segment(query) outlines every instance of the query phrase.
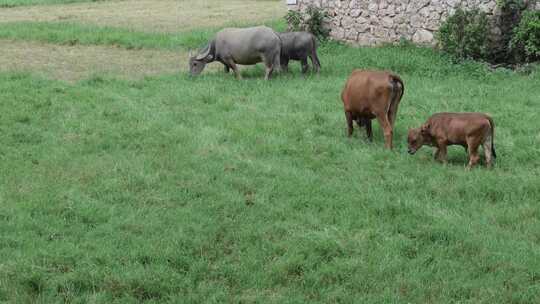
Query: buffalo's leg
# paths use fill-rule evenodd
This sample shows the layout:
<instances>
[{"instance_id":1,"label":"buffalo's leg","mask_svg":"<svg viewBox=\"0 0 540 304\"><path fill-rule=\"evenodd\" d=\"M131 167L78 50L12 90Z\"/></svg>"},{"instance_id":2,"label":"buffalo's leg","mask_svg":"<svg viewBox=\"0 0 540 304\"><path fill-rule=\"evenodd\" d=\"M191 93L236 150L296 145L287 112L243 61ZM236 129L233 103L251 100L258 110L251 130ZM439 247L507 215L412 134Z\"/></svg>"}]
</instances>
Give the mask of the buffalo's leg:
<instances>
[{"instance_id":1,"label":"buffalo's leg","mask_svg":"<svg viewBox=\"0 0 540 304\"><path fill-rule=\"evenodd\" d=\"M265 80L269 80L271 76L274 69L273 63L271 59L268 56L262 55L261 58L263 62L265 65Z\"/></svg>"},{"instance_id":2,"label":"buffalo's leg","mask_svg":"<svg viewBox=\"0 0 540 304\"><path fill-rule=\"evenodd\" d=\"M271 66L266 66L265 79L265 80L269 80L271 76L273 71L273 67Z\"/></svg>"},{"instance_id":3,"label":"buffalo's leg","mask_svg":"<svg viewBox=\"0 0 540 304\"><path fill-rule=\"evenodd\" d=\"M302 74L308 73L307 72L309 68L307 57L305 57L301 59L302 70Z\"/></svg>"},{"instance_id":4,"label":"buffalo's leg","mask_svg":"<svg viewBox=\"0 0 540 304\"><path fill-rule=\"evenodd\" d=\"M230 71L230 67L226 64L224 64L224 71L227 75Z\"/></svg>"},{"instance_id":5,"label":"buffalo's leg","mask_svg":"<svg viewBox=\"0 0 540 304\"><path fill-rule=\"evenodd\" d=\"M377 118L380 125L383 130L383 132L385 140L385 147L389 149L392 149L392 140L393 132L392 127L387 115L386 116L386 113L381 115L377 115Z\"/></svg>"},{"instance_id":6,"label":"buffalo's leg","mask_svg":"<svg viewBox=\"0 0 540 304\"><path fill-rule=\"evenodd\" d=\"M345 111L346 120L348 129L348 137L350 138L352 136L353 132L353 120L352 113L347 111Z\"/></svg>"},{"instance_id":7,"label":"buffalo's leg","mask_svg":"<svg viewBox=\"0 0 540 304\"><path fill-rule=\"evenodd\" d=\"M467 138L468 151L469 161L467 168L469 170L473 168L478 162L480 159L478 152L479 144L472 138Z\"/></svg>"},{"instance_id":8,"label":"buffalo's leg","mask_svg":"<svg viewBox=\"0 0 540 304\"><path fill-rule=\"evenodd\" d=\"M313 68L313 70L315 73L319 73L320 69L320 63L319 61L316 53L314 49L311 54L309 56L311 60Z\"/></svg>"},{"instance_id":9,"label":"buffalo's leg","mask_svg":"<svg viewBox=\"0 0 540 304\"><path fill-rule=\"evenodd\" d=\"M289 59L285 57L282 57L281 60L281 68L284 73L288 73L288 67Z\"/></svg>"},{"instance_id":10,"label":"buffalo's leg","mask_svg":"<svg viewBox=\"0 0 540 304\"><path fill-rule=\"evenodd\" d=\"M238 80L242 79L240 72L237 66L233 60L229 58L227 59L225 59L224 62L225 66L233 70Z\"/></svg>"},{"instance_id":11,"label":"buffalo's leg","mask_svg":"<svg viewBox=\"0 0 540 304\"><path fill-rule=\"evenodd\" d=\"M240 80L242 79L242 77L238 68L236 64L235 63L231 63L230 65L229 63L230 68L234 71L235 74L237 79Z\"/></svg>"}]
</instances>

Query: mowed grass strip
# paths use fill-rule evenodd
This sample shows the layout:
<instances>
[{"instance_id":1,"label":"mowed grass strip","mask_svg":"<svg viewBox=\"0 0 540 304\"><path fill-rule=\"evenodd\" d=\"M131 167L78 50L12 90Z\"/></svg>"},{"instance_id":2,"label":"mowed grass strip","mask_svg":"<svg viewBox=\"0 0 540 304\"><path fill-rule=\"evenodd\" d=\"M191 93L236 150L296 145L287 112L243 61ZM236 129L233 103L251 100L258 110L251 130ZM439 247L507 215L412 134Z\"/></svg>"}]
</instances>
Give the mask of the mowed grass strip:
<instances>
[{"instance_id":1,"label":"mowed grass strip","mask_svg":"<svg viewBox=\"0 0 540 304\"><path fill-rule=\"evenodd\" d=\"M0 22L18 22L22 21L47 22L65 21L90 25L118 27L133 30L147 32L183 32L200 28L220 27L230 23L240 21L255 24L271 19L278 19L285 15L287 8L282 0L207 0L201 1L179 0L125 0L123 1L103 1L65 5L56 5L21 7L6 9L0 9Z\"/></svg>"},{"instance_id":2,"label":"mowed grass strip","mask_svg":"<svg viewBox=\"0 0 540 304\"><path fill-rule=\"evenodd\" d=\"M39 5L62 4L81 3L86 2L90 2L109 1L107 0L0 0L0 8L6 8L20 6Z\"/></svg>"},{"instance_id":3,"label":"mowed grass strip","mask_svg":"<svg viewBox=\"0 0 540 304\"><path fill-rule=\"evenodd\" d=\"M64 22L11 22L0 25L0 39L24 40L29 41L38 41L56 44L73 45L108 45L117 46L129 49L138 49L147 48L177 50L182 48L195 50L205 45L220 28L199 29L180 33L148 33L113 27L86 25L76 23ZM263 23L281 31L285 30L285 24L281 21L268 21ZM247 24L239 23L235 23L228 26L248 26Z\"/></svg>"},{"instance_id":4,"label":"mowed grass strip","mask_svg":"<svg viewBox=\"0 0 540 304\"><path fill-rule=\"evenodd\" d=\"M540 122L537 115L540 73L525 75L502 71L490 72L481 64L454 65L430 50L411 47L354 48L328 43L319 49L323 68L319 76L300 77L297 63L291 67L294 74L264 81L262 66L245 69L242 82L220 72L206 72L196 79L181 74L128 82L99 76L73 85L41 79L27 74L0 74L1 119L0 124L0 276L0 302L157 302L370 303L393 302L426 303L538 303L540 299L540 214L538 178L540 171ZM480 111L490 113L497 124L495 143L499 157L495 169L464 171L466 156L462 148L450 148L450 164L446 166L433 162L431 149L425 147L414 156L406 155L406 128L418 126L432 113L441 111ZM357 130L353 139L346 138L344 117L339 94L352 68L392 69L403 77L407 89L399 111L395 134L396 150L385 151L380 127L375 123L375 141L371 144Z\"/></svg>"},{"instance_id":5,"label":"mowed grass strip","mask_svg":"<svg viewBox=\"0 0 540 304\"><path fill-rule=\"evenodd\" d=\"M26 71L49 78L72 82L92 77L97 75L137 80L152 75L176 74L180 71L188 71L188 52L184 51L156 49L128 50L123 48L99 45L62 45L42 43L33 41L13 41L0 39L0 72L11 71L21 72Z\"/></svg>"}]
</instances>

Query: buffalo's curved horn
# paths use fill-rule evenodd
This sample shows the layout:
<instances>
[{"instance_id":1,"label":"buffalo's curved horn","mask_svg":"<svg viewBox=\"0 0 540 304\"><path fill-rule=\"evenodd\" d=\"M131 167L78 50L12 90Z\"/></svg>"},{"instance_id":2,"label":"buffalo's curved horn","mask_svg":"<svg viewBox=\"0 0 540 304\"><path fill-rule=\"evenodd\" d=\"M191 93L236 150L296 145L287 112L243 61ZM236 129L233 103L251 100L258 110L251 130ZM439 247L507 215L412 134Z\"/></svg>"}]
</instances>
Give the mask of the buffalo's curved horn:
<instances>
[{"instance_id":1,"label":"buffalo's curved horn","mask_svg":"<svg viewBox=\"0 0 540 304\"><path fill-rule=\"evenodd\" d=\"M208 45L196 56L196 60L202 60L206 58L210 53L211 49L210 45Z\"/></svg>"}]
</instances>

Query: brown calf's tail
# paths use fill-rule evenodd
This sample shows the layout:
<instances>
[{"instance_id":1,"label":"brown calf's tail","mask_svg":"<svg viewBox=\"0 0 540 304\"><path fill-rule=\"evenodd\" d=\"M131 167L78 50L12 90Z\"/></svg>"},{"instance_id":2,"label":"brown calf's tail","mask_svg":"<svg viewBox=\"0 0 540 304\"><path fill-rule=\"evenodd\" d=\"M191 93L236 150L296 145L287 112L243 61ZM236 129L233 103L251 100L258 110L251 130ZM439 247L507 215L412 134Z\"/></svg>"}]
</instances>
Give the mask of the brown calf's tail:
<instances>
[{"instance_id":1,"label":"brown calf's tail","mask_svg":"<svg viewBox=\"0 0 540 304\"><path fill-rule=\"evenodd\" d=\"M491 126L491 146L493 158L495 158L497 157L495 149L494 141L495 125L493 119L488 115L487 114L487 119L488 119Z\"/></svg>"}]
</instances>

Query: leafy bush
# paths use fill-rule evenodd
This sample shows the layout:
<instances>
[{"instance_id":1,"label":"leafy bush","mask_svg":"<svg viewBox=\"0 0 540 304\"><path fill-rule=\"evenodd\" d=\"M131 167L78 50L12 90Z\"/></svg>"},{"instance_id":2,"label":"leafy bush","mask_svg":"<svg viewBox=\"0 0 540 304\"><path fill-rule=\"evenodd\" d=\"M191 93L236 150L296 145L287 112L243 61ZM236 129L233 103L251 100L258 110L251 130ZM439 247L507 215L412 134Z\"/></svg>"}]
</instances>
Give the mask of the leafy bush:
<instances>
[{"instance_id":1,"label":"leafy bush","mask_svg":"<svg viewBox=\"0 0 540 304\"><path fill-rule=\"evenodd\" d=\"M324 25L324 20L328 17L327 13L323 9L313 6L308 6L305 12L305 15L297 11L291 10L286 14L285 19L287 22L289 31L307 31L312 33L318 38L322 40L326 40L329 36L329 31Z\"/></svg>"},{"instance_id":2,"label":"leafy bush","mask_svg":"<svg viewBox=\"0 0 540 304\"><path fill-rule=\"evenodd\" d=\"M309 6L306 11L309 17L305 22L307 26L307 30L313 34L320 39L327 39L329 36L329 31L324 25L324 19L328 17L328 14L322 9L313 6Z\"/></svg>"},{"instance_id":3,"label":"leafy bush","mask_svg":"<svg viewBox=\"0 0 540 304\"><path fill-rule=\"evenodd\" d=\"M303 18L302 14L298 11L293 10L289 10L286 15L285 19L288 25L288 30L291 31L302 31L303 29L304 18Z\"/></svg>"},{"instance_id":4,"label":"leafy bush","mask_svg":"<svg viewBox=\"0 0 540 304\"><path fill-rule=\"evenodd\" d=\"M518 26L514 29L514 33L510 45L511 49L515 50L516 55L519 61L531 62L540 59L540 11L525 11Z\"/></svg>"},{"instance_id":5,"label":"leafy bush","mask_svg":"<svg viewBox=\"0 0 540 304\"><path fill-rule=\"evenodd\" d=\"M504 11L508 11L521 10L525 9L527 5L525 1L523 0L497 0L497 4L500 9Z\"/></svg>"},{"instance_id":6,"label":"leafy bush","mask_svg":"<svg viewBox=\"0 0 540 304\"><path fill-rule=\"evenodd\" d=\"M453 15L448 18L441 26L437 34L437 39L440 47L443 52L447 53L456 59L466 59L485 60L488 56L489 43L488 38L489 31L488 20L486 14L477 9L468 11L458 8Z\"/></svg>"}]
</instances>

